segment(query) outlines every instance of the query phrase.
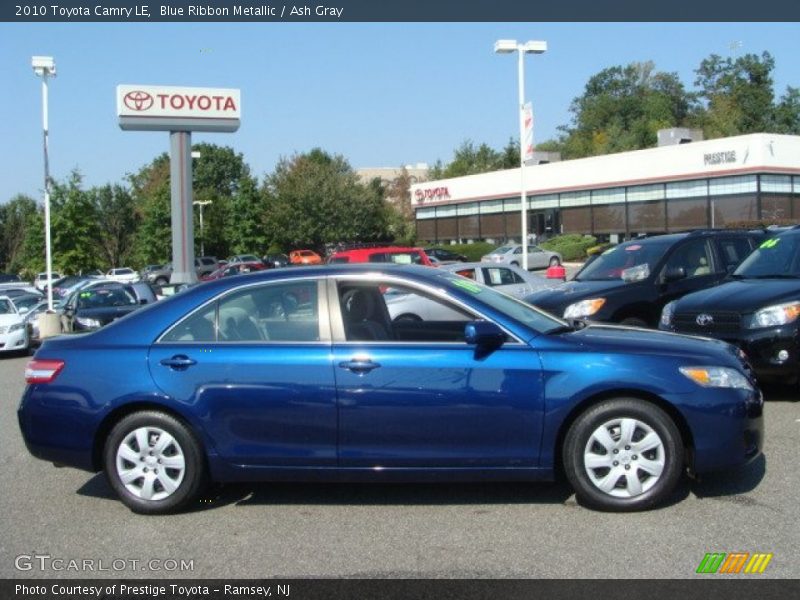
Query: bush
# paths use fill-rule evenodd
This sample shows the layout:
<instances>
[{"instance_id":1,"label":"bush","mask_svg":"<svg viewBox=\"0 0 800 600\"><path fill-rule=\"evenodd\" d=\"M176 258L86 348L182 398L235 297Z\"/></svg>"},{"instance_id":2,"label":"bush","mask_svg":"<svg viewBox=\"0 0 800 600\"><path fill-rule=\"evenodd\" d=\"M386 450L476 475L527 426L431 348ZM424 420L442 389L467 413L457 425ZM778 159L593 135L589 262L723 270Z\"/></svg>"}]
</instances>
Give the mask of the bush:
<instances>
[{"instance_id":1,"label":"bush","mask_svg":"<svg viewBox=\"0 0 800 600\"><path fill-rule=\"evenodd\" d=\"M617 244L607 243L589 247L586 251L587 256L591 256L601 254L607 250L615 246Z\"/></svg>"},{"instance_id":2,"label":"bush","mask_svg":"<svg viewBox=\"0 0 800 600\"><path fill-rule=\"evenodd\" d=\"M586 258L588 249L596 245L597 241L595 237L591 236L584 236L576 234L568 234L555 237L539 245L544 249L560 253L564 261L569 261L580 260Z\"/></svg>"},{"instance_id":3,"label":"bush","mask_svg":"<svg viewBox=\"0 0 800 600\"><path fill-rule=\"evenodd\" d=\"M780 226L793 226L798 224L798 219L782 218L781 219L763 220L738 221L725 224L724 229L766 229L769 225Z\"/></svg>"}]
</instances>

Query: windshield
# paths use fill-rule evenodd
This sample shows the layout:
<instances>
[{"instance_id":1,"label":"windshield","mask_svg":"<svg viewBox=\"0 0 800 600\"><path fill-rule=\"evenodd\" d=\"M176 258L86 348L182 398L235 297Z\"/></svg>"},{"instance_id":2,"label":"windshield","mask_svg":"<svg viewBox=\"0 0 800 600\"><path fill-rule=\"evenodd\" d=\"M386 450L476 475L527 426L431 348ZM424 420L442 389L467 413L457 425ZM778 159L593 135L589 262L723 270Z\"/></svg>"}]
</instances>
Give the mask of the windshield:
<instances>
[{"instance_id":1,"label":"windshield","mask_svg":"<svg viewBox=\"0 0 800 600\"><path fill-rule=\"evenodd\" d=\"M745 278L800 278L800 232L790 232L764 241L753 253L749 255L735 271L733 276Z\"/></svg>"},{"instance_id":2,"label":"windshield","mask_svg":"<svg viewBox=\"0 0 800 600\"><path fill-rule=\"evenodd\" d=\"M645 241L633 241L624 243L607 250L593 261L585 266L575 277L575 281L610 281L614 280L635 281L646 279L654 270L657 263L671 245L669 241L652 239Z\"/></svg>"},{"instance_id":3,"label":"windshield","mask_svg":"<svg viewBox=\"0 0 800 600\"><path fill-rule=\"evenodd\" d=\"M568 327L566 322L550 314L505 294L461 276L453 274L443 275L450 283L462 290L470 293L478 300L536 331L545 334Z\"/></svg>"},{"instance_id":4,"label":"windshield","mask_svg":"<svg viewBox=\"0 0 800 600\"><path fill-rule=\"evenodd\" d=\"M137 301L133 294L122 288L106 288L80 292L77 304L78 309L100 308L136 305Z\"/></svg>"}]
</instances>

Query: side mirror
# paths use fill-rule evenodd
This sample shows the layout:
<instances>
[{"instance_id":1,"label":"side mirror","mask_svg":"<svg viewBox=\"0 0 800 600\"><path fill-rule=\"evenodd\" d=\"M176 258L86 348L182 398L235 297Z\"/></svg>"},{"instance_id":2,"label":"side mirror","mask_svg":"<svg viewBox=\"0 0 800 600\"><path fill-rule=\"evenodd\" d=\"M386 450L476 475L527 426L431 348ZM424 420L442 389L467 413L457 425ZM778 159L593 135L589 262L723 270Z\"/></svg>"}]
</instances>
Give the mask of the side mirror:
<instances>
[{"instance_id":1,"label":"side mirror","mask_svg":"<svg viewBox=\"0 0 800 600\"><path fill-rule=\"evenodd\" d=\"M666 270L665 274L664 279L667 283L676 281L682 279L686 278L686 273L684 267L673 267Z\"/></svg>"},{"instance_id":2,"label":"side mirror","mask_svg":"<svg viewBox=\"0 0 800 600\"><path fill-rule=\"evenodd\" d=\"M25 306L21 306L18 310L19 314L21 314L21 315L26 313L29 311L29 307Z\"/></svg>"},{"instance_id":3,"label":"side mirror","mask_svg":"<svg viewBox=\"0 0 800 600\"><path fill-rule=\"evenodd\" d=\"M494 323L487 321L480 320L468 323L465 327L465 340L467 344L479 346L498 347L502 345L506 339L506 334Z\"/></svg>"}]
</instances>

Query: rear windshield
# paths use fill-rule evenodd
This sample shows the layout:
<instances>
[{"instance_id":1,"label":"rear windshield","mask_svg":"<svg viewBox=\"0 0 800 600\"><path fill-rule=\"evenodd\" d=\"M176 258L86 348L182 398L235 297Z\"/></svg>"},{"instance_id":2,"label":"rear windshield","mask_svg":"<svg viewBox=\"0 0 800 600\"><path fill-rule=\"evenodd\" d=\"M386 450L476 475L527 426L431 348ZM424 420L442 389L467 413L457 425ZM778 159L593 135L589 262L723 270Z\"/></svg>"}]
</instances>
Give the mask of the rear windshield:
<instances>
[{"instance_id":1,"label":"rear windshield","mask_svg":"<svg viewBox=\"0 0 800 600\"><path fill-rule=\"evenodd\" d=\"M401 252L381 252L370 255L369 262L385 262L397 264L424 264L420 252L403 251Z\"/></svg>"},{"instance_id":2,"label":"rear windshield","mask_svg":"<svg viewBox=\"0 0 800 600\"><path fill-rule=\"evenodd\" d=\"M138 304L135 296L126 290L121 288L108 288L80 292L77 304L78 308L100 308L133 305Z\"/></svg>"}]
</instances>

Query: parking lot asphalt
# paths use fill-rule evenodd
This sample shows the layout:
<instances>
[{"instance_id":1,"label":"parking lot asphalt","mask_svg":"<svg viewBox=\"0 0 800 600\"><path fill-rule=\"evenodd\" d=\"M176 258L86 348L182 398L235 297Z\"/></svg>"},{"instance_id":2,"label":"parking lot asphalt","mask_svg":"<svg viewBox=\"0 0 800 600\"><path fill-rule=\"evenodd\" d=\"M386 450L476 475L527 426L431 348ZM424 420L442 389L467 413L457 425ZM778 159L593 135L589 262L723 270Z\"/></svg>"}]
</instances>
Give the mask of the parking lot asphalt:
<instances>
[{"instance_id":1,"label":"parking lot asphalt","mask_svg":"<svg viewBox=\"0 0 800 600\"><path fill-rule=\"evenodd\" d=\"M23 372L27 357L0 358L0 473L3 483L0 505L0 577L171 577L300 577L517 578L697 578L695 571L706 552L762 552L774 555L762 577L800 577L800 518L798 452L800 445L800 406L795 389L767 389L765 456L741 471L708 476L699 482L685 479L671 502L661 509L635 514L598 513L579 506L565 484L496 483L480 484L240 484L214 487L195 508L187 513L163 517L138 517L117 501L102 475L56 468L27 454L18 428L16 409L24 387ZM72 571L73 561L93 561L94 571ZM172 561L192 561L192 570L174 571ZM24 558L47 555L49 559Z\"/></svg>"}]
</instances>

